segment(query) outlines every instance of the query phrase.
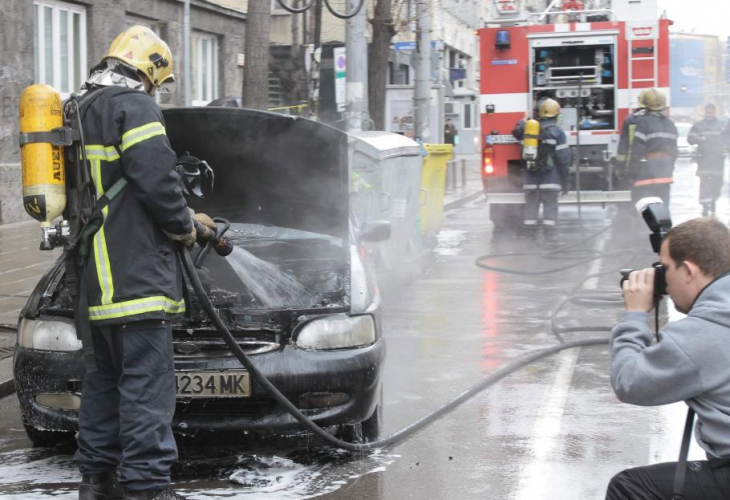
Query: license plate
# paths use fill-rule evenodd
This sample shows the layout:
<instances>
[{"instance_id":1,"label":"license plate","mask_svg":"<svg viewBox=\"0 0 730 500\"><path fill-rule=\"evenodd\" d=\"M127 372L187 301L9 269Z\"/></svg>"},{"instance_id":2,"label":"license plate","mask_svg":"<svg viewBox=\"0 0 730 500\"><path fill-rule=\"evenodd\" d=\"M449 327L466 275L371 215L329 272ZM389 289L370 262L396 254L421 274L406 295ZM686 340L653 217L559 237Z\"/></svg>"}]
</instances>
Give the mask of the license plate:
<instances>
[{"instance_id":1,"label":"license plate","mask_svg":"<svg viewBox=\"0 0 730 500\"><path fill-rule=\"evenodd\" d=\"M249 373L244 370L232 370L222 372L200 371L176 371L176 390L178 398L251 397L251 382Z\"/></svg>"}]
</instances>

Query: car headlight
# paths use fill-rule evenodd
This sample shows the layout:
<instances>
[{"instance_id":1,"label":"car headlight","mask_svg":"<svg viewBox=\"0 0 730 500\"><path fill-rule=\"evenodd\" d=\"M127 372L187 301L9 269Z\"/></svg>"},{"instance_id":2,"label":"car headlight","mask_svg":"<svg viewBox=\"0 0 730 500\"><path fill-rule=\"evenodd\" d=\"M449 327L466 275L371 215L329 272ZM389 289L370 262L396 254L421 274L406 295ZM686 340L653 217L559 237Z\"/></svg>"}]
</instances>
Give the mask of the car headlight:
<instances>
[{"instance_id":1,"label":"car headlight","mask_svg":"<svg viewBox=\"0 0 730 500\"><path fill-rule=\"evenodd\" d=\"M299 332L295 342L296 346L303 349L324 350L341 349L357 347L373 344L376 340L375 325L372 316L364 315L355 317L343 316L333 316L316 319L304 325Z\"/></svg>"},{"instance_id":2,"label":"car headlight","mask_svg":"<svg viewBox=\"0 0 730 500\"><path fill-rule=\"evenodd\" d=\"M22 320L19 326L18 335L18 344L23 347L32 349L54 351L76 351L82 349L82 342L77 338L75 328L73 324L69 322L48 320Z\"/></svg>"}]
</instances>

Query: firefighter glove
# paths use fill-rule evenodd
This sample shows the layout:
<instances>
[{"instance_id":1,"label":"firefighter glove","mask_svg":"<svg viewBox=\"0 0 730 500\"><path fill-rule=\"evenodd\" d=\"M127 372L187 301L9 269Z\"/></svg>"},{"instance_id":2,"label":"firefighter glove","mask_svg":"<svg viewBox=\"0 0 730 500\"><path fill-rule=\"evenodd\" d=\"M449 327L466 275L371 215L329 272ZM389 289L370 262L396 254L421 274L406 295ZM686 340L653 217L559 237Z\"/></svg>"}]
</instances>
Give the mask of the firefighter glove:
<instances>
[{"instance_id":1,"label":"firefighter glove","mask_svg":"<svg viewBox=\"0 0 730 500\"><path fill-rule=\"evenodd\" d=\"M180 235L174 234L164 231L167 236L172 240L181 242L185 247L189 249L193 247L196 242L197 234L194 225L190 233Z\"/></svg>"},{"instance_id":2,"label":"firefighter glove","mask_svg":"<svg viewBox=\"0 0 730 500\"><path fill-rule=\"evenodd\" d=\"M205 226L214 231L217 231L217 224L213 220L213 219L206 214L202 213L192 213L192 219L197 222Z\"/></svg>"},{"instance_id":3,"label":"firefighter glove","mask_svg":"<svg viewBox=\"0 0 730 500\"><path fill-rule=\"evenodd\" d=\"M570 189L570 181L568 180L564 180L562 183L562 194L565 195L569 193Z\"/></svg>"}]
</instances>

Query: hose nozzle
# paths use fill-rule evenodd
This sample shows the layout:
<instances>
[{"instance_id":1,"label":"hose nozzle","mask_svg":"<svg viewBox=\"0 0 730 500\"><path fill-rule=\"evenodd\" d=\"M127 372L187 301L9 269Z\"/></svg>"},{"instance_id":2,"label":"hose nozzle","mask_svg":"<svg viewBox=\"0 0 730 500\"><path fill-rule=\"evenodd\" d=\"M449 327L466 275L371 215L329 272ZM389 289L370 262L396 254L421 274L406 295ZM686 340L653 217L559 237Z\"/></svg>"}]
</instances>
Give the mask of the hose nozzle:
<instances>
[{"instance_id":1,"label":"hose nozzle","mask_svg":"<svg viewBox=\"0 0 730 500\"><path fill-rule=\"evenodd\" d=\"M218 255L225 257L231 254L234 246L230 239L223 237L219 237L216 231L214 231L206 226L197 221L193 220L193 222L197 235L198 242L208 242Z\"/></svg>"}]
</instances>

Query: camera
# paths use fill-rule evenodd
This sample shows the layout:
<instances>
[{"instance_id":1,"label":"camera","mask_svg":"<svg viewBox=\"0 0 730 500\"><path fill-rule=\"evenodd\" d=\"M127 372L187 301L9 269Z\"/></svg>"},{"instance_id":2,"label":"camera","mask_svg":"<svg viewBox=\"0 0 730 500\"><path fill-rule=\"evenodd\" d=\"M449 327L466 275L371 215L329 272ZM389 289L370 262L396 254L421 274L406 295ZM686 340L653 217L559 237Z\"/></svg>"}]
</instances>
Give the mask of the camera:
<instances>
[{"instance_id":1,"label":"camera","mask_svg":"<svg viewBox=\"0 0 730 500\"><path fill-rule=\"evenodd\" d=\"M666 287L666 267L658 262L651 265L655 269L654 280L654 293L655 297L660 297L667 294ZM628 278L631 273L635 271L634 269L620 269L620 273L622 277L620 283L621 288L623 288L623 284Z\"/></svg>"},{"instance_id":2,"label":"camera","mask_svg":"<svg viewBox=\"0 0 730 500\"><path fill-rule=\"evenodd\" d=\"M660 198L654 197L640 199L636 205L637 210L642 216L647 225L652 232L650 236L650 242L655 253L659 254L662 241L672 226L672 222L668 210ZM667 294L666 287L666 267L657 261L651 266L655 269L654 282L654 296L656 300ZM632 269L623 269L619 271L622 277L620 283L621 288L623 288L623 283L634 270Z\"/></svg>"}]
</instances>

